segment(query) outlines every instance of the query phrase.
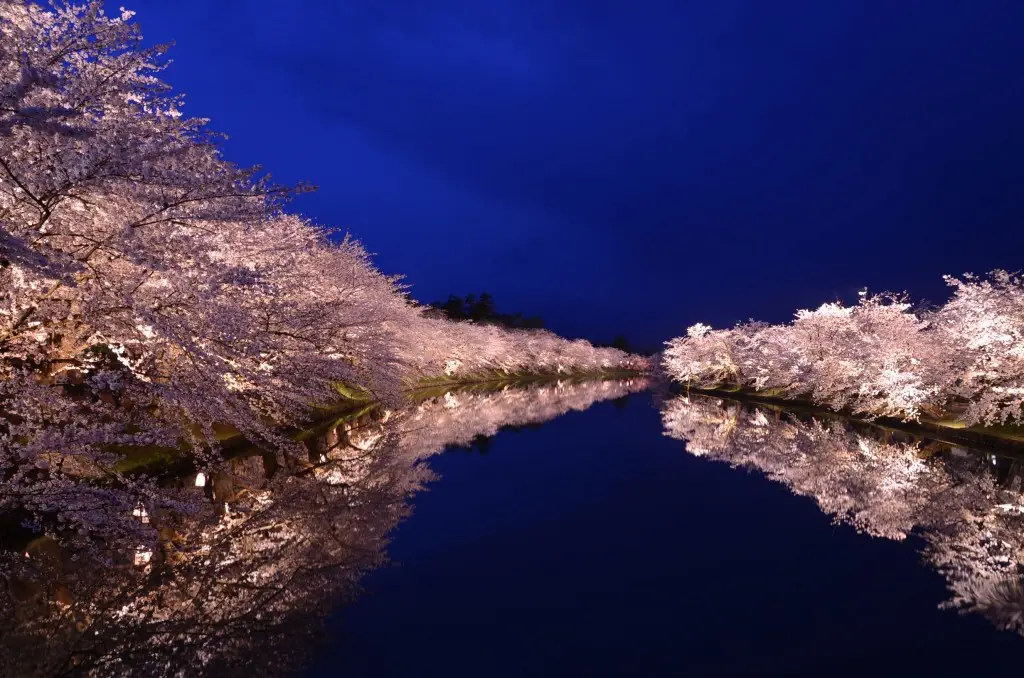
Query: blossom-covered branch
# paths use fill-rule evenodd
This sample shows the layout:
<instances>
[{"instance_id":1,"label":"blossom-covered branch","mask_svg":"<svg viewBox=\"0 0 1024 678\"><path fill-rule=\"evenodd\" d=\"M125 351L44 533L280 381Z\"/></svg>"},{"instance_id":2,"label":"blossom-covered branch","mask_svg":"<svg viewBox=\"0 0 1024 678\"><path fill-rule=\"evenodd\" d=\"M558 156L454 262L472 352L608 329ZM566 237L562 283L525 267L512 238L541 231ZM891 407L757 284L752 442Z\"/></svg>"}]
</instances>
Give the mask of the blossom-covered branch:
<instances>
[{"instance_id":1,"label":"blossom-covered branch","mask_svg":"<svg viewBox=\"0 0 1024 678\"><path fill-rule=\"evenodd\" d=\"M129 11L109 17L98 0L84 5L0 2L0 330L0 510L64 511L67 535L90 530L87 512L62 507L59 492L37 495L27 489L73 477L99 491L125 482L117 467L124 450L157 450L190 457L200 467L217 468L222 431L231 431L276 452L296 447L281 431L302 426L348 393L396 404L401 391L427 378L465 379L496 375L546 372L570 374L646 367L642 359L542 332L514 331L430 318L407 299L398 279L377 270L360 244L283 210L293 190L275 185L256 168L240 168L224 159L205 120L182 115L182 99L160 80L165 46L146 47Z\"/></svg>"},{"instance_id":2,"label":"blossom-covered branch","mask_svg":"<svg viewBox=\"0 0 1024 678\"><path fill-rule=\"evenodd\" d=\"M900 296L865 294L854 307L830 302L814 310L799 310L790 325L745 323L728 330L715 330L700 323L689 328L687 335L668 342L663 358L664 368L673 379L685 384L705 388L737 387L789 398L803 398L838 410L845 408L867 416L958 418L968 424L1024 423L1024 281L1017 275L997 270L988 277L945 278L954 294L946 304L934 309L915 309Z\"/></svg>"}]
</instances>

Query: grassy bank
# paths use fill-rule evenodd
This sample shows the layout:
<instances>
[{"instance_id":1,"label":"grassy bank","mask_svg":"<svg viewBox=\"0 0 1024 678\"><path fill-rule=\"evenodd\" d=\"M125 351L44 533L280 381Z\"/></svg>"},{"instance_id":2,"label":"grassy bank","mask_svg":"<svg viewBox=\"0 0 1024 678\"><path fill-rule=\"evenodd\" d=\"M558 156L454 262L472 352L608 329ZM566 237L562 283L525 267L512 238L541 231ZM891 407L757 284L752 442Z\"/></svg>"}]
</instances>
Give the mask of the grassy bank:
<instances>
[{"instance_id":1,"label":"grassy bank","mask_svg":"<svg viewBox=\"0 0 1024 678\"><path fill-rule=\"evenodd\" d=\"M923 415L917 422L885 417L869 418L849 410L835 410L817 405L809 400L786 398L774 391L759 391L731 386L704 388L677 386L676 390L681 393L692 393L752 404L776 410L821 417L837 417L894 431L898 431L954 445L978 448L990 448L1024 453L1024 426L968 426L954 419L931 418Z\"/></svg>"}]
</instances>

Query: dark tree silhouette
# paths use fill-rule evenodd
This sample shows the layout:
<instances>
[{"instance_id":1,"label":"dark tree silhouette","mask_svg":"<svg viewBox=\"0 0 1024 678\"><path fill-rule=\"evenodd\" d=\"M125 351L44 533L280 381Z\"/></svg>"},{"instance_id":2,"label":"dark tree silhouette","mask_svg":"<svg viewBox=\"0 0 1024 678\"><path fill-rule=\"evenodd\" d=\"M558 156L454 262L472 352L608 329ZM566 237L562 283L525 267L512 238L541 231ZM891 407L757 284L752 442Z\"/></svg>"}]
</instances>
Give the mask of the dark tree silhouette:
<instances>
[{"instance_id":1,"label":"dark tree silhouette","mask_svg":"<svg viewBox=\"0 0 1024 678\"><path fill-rule=\"evenodd\" d=\"M478 296L472 293L468 294L463 298L453 294L444 302L438 301L433 302L427 305L438 310L447 318L457 321L471 320L476 323L496 325L513 329L541 329L545 326L543 320L537 316L525 316L521 313L508 314L498 312L495 304L493 295L487 292L483 292Z\"/></svg>"},{"instance_id":2,"label":"dark tree silhouette","mask_svg":"<svg viewBox=\"0 0 1024 678\"><path fill-rule=\"evenodd\" d=\"M611 342L610 346L626 352L632 352L630 347L630 343L627 338L623 335L619 335Z\"/></svg>"}]
</instances>

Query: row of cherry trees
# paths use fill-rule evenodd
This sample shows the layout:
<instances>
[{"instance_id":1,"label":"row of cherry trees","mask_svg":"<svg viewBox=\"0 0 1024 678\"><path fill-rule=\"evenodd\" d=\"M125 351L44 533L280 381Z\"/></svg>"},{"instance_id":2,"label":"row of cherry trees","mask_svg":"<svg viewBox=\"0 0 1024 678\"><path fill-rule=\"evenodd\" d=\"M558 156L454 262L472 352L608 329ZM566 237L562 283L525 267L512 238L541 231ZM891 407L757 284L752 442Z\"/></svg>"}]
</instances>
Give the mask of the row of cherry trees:
<instances>
[{"instance_id":1,"label":"row of cherry trees","mask_svg":"<svg viewBox=\"0 0 1024 678\"><path fill-rule=\"evenodd\" d=\"M181 98L159 79L165 47L145 47L129 12L106 16L99 1L80 6L58 2L46 8L17 0L0 0L0 411L0 456L5 482L0 485L0 505L60 509L67 520L89 529L83 514L59 499L64 484L91 479L116 502L118 488L138 481L109 478L122 446L188 446L195 455L208 455L218 442L214 424L231 426L253 441L287 447L277 432L306 419L312 407L337 401L337 383L364 388L378 399L393 403L402 389L425 377L464 377L482 372L578 372L644 365L622 352L564 340L546 332L516 332L428 318L404 296L399 280L377 271L358 242L336 236L283 209L294 190L275 185L257 169L239 168L223 158L205 120L182 116ZM53 485L47 493L32 492L44 481Z\"/></svg>"},{"instance_id":2,"label":"row of cherry trees","mask_svg":"<svg viewBox=\"0 0 1024 678\"><path fill-rule=\"evenodd\" d=\"M997 270L987 277L945 278L954 291L950 300L940 308L916 310L900 296L863 294L858 304L849 306L829 302L814 310L799 310L790 324L742 323L731 329L715 330L700 323L689 328L686 336L669 341L662 362L669 375L681 383L701 387L741 387L793 398L804 398L838 410L848 408L860 414L914 419L924 414L939 417L954 415L969 424L1024 423L1024 281L1020 276Z\"/></svg>"}]
</instances>

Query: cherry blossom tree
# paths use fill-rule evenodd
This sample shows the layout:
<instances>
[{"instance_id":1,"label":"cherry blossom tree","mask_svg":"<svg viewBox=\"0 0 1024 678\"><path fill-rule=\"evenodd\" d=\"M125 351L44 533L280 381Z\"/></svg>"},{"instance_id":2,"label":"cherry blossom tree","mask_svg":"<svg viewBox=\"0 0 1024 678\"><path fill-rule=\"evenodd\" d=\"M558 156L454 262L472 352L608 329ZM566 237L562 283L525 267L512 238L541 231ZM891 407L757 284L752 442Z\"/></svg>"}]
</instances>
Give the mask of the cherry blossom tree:
<instances>
[{"instance_id":1,"label":"cherry blossom tree","mask_svg":"<svg viewBox=\"0 0 1024 678\"><path fill-rule=\"evenodd\" d=\"M428 379L455 381L541 373L572 377L648 369L645 359L544 333L430 319L408 300L398 278L380 273L358 242L284 211L292 189L275 185L257 168L240 168L223 158L206 120L182 115L182 98L160 79L166 46L146 47L129 11L108 17L101 2L39 4L0 0L0 518L15 525L1 566L7 586L3 643L10 649L47 637L59 652L7 652L9 671L25 676L57 670L132 675L167 674L179 659L208 673L245 658L261 640L300 620L315 617L333 597L350 593L361 572L380 563L387 532L407 511L407 498L430 477L417 460L468 434L489 435L504 423L536 421L633 389L598 381L584 387L558 383L521 397L447 396L413 415L397 413L407 390ZM295 434L335 410L343 399L390 414L310 439ZM441 434L409 440L428 417L446 421ZM386 416L418 424L399 435ZM295 653L273 654L284 666Z\"/></svg>"},{"instance_id":2,"label":"cherry blossom tree","mask_svg":"<svg viewBox=\"0 0 1024 678\"><path fill-rule=\"evenodd\" d=\"M955 350L952 359L955 370L955 381L950 391L967 404L963 417L967 422L988 424L1003 423L1024 424L1024 279L1019 275L996 270L987 280L969 274L962 279L947 277L946 282L955 290L952 299L934 314L934 322L943 342Z\"/></svg>"},{"instance_id":3,"label":"cherry blossom tree","mask_svg":"<svg viewBox=\"0 0 1024 678\"><path fill-rule=\"evenodd\" d=\"M395 339L396 349L402 362L410 367L410 378L447 376L455 379L468 378L475 379L528 374L548 374L565 375L594 374L612 371L646 372L649 368L649 360L612 348L598 348L583 340L568 341L546 330L511 330L488 324L477 324L470 321L456 322L420 315L407 321L404 330Z\"/></svg>"},{"instance_id":4,"label":"cherry blossom tree","mask_svg":"<svg viewBox=\"0 0 1024 678\"><path fill-rule=\"evenodd\" d=\"M783 397L805 399L838 410L847 410L872 417L883 416L917 420L923 414L936 418L958 417L967 424L1024 423L1024 284L1019 276L996 270L986 280L971 276L946 279L955 292L947 304L933 310L915 310L904 298L892 295L864 295L853 307L829 302L814 310L799 310L789 325L746 323L727 330L714 330L702 324L692 326L686 336L670 340L663 355L664 368L675 381L697 387L749 389Z\"/></svg>"},{"instance_id":5,"label":"cherry blossom tree","mask_svg":"<svg viewBox=\"0 0 1024 678\"><path fill-rule=\"evenodd\" d=\"M0 4L0 467L0 508L60 520L60 538L96 530L97 515L84 508L108 500L119 515L138 498L155 511L142 481L118 470L125 452L135 450L186 458L186 465L215 471L222 462L221 443L226 431L281 455L299 448L284 432L302 427L339 402L339 391L397 405L402 390L428 378L547 372L570 374L647 367L642 359L542 332L518 332L428 318L406 298L398 278L377 271L359 243L283 211L292 189L276 186L257 168L240 168L223 158L206 120L182 114L182 98L160 79L166 46L146 47L129 11L108 17L101 3L40 5L4 0Z\"/></svg>"}]
</instances>

